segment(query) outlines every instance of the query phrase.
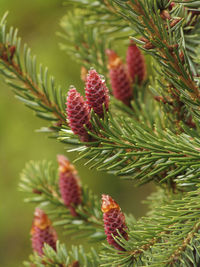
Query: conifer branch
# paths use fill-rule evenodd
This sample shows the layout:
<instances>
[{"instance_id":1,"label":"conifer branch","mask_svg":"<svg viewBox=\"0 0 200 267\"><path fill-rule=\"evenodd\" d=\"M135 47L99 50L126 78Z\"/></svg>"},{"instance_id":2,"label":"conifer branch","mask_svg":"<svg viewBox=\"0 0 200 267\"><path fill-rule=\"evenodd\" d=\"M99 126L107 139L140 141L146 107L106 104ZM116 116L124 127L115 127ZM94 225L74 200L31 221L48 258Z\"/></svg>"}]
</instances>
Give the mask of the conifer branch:
<instances>
[{"instance_id":1,"label":"conifer branch","mask_svg":"<svg viewBox=\"0 0 200 267\"><path fill-rule=\"evenodd\" d=\"M124 18L132 22L132 24L136 26L139 34L141 34L144 38L142 42L138 40L139 45L143 44L143 48L149 53L153 55L161 64L163 72L169 83L174 85L174 86L179 92L182 101L186 104L188 108L192 110L194 115L198 117L199 95L199 88L193 76L189 63L190 61L185 46L185 42L182 30L182 19L173 19L168 23L160 16L158 4L151 1L147 5L143 5L143 1L115 1L119 8L124 10L121 13ZM183 53L184 57L184 66L180 59L180 53ZM147 14L151 15L149 20ZM136 42L137 39L133 38ZM164 8L166 8L166 4Z\"/></svg>"},{"instance_id":2,"label":"conifer branch","mask_svg":"<svg viewBox=\"0 0 200 267\"><path fill-rule=\"evenodd\" d=\"M83 199L81 204L75 208L77 215L76 217L70 215L70 211L64 204L59 191L58 184L58 177L57 170L51 162L44 161L39 163L32 162L28 163L22 173L19 187L21 191L28 193L29 197L25 199L26 202L30 202L37 203L41 206L54 222L54 225L61 226L63 227L66 234L70 232L76 234L76 237L80 236L86 236L91 239L95 241L101 240L105 238L103 231L102 222L102 215L98 199L85 185L82 189L82 195Z\"/></svg>"},{"instance_id":3,"label":"conifer branch","mask_svg":"<svg viewBox=\"0 0 200 267\"><path fill-rule=\"evenodd\" d=\"M59 244L61 243L57 242L57 247L56 251L52 249L49 245L45 244L44 247L44 255L41 257L38 255L36 253L30 256L30 262L24 262L24 266L31 267L41 266L50 267L56 267L54 266L63 267L82 267L80 266L89 267L94 267L99 266L100 261L97 253L94 248L91 248L90 252L85 252L82 246L77 247L72 245L72 249L68 251L65 246L64 244Z\"/></svg>"},{"instance_id":4,"label":"conifer branch","mask_svg":"<svg viewBox=\"0 0 200 267\"><path fill-rule=\"evenodd\" d=\"M193 14L186 17L185 7L192 8L190 12L197 12L200 7L199 1L175 1L176 6L172 11L165 13L172 3L167 0L129 0L106 0L102 1L84 0L70 0L68 3L77 5L80 13L75 22L71 19L65 29L70 31L66 39L72 41L66 49L70 48L70 52L78 58L87 69L92 64L105 74L107 70L105 63L105 49L109 45L109 27L112 25L118 35L120 30L133 28L143 37L141 41L132 37L140 46L160 63L159 76L165 75L163 84L157 80L156 90L160 86L162 95L160 101L171 105L169 96L176 102L169 109L171 113L176 109L177 113L174 117L163 118L158 111L158 103L154 111L154 104L145 102L141 91L130 107L122 107L120 112L108 107L107 89L103 81L98 78L98 86L106 96L102 101L100 109L97 108L99 102L91 98L86 102L75 89L71 89L70 105L75 100L75 104L68 107L68 116L73 133L65 123L65 106L62 91L55 88L53 78L48 79L47 71L42 72L37 76L35 59L30 56L30 50L25 46L22 65L20 54L20 40L12 29L6 34L4 17L0 25L0 52L1 74L9 79L9 83L15 90L19 98L36 111L38 116L52 121L53 129L57 131L62 127L59 140L71 146L75 146L72 150L80 153L79 159L86 158L89 165L98 169L110 172L126 179L132 179L141 184L153 181L163 185L164 190L160 190L149 198L151 206L150 216L143 217L136 222L132 216L127 216L127 226L119 205L109 196L103 196L105 204L102 208L105 231L109 245L106 244L99 258L94 250L86 254L82 248L73 247L72 252L67 252L64 246L57 243L57 249L45 245L44 254L39 256L35 254L30 257L30 262L26 266L57 266L62 267L89 266L110 266L114 267L141 266L198 266L200 261L199 249L200 245L200 190L199 177L200 173L199 108L200 103L199 82L199 60L193 60L196 54L195 41L190 43L189 36L195 33L197 37L196 44L200 44L199 22ZM38 203L54 221L54 225L60 225L68 233L74 233L76 237L88 237L96 242L104 239L102 216L98 199L85 185L81 190L82 198L80 202L80 189L72 166L59 165L59 181L70 177L78 197L77 202L64 200L58 181L57 170L50 162L29 163L22 174L20 189L31 195L26 201ZM79 110L82 103L83 123L80 116L74 117L74 105ZM195 126L191 128L186 119L191 114L195 116ZM173 122L180 119L181 135L173 128ZM80 137L89 137L81 140L92 142L80 142L74 131L81 126L81 132L77 131ZM79 16L84 13L88 19L86 23ZM88 6L88 10L80 12L80 10ZM87 93L92 92L89 83ZM184 116L180 113L184 110L188 114ZM90 103L91 114L87 111ZM92 26L98 23L98 29ZM108 30L104 35L101 30ZM70 192L66 188L62 191ZM95 85L97 81L92 80Z\"/></svg>"},{"instance_id":5,"label":"conifer branch","mask_svg":"<svg viewBox=\"0 0 200 267\"><path fill-rule=\"evenodd\" d=\"M105 35L101 34L99 29L87 24L82 16L75 13L69 13L61 20L61 26L64 30L64 34L60 32L59 36L65 41L60 44L61 49L63 50L79 63L85 68L85 74L82 76L86 76L88 71L92 66L96 68L98 72L99 72L105 75L107 72L107 68L105 64L106 58L105 53L107 41ZM76 20L73 18L76 17Z\"/></svg>"},{"instance_id":6,"label":"conifer branch","mask_svg":"<svg viewBox=\"0 0 200 267\"><path fill-rule=\"evenodd\" d=\"M61 26L65 33L59 33L59 35L63 40L59 47L63 50L79 63L86 68L86 73L93 66L100 73L106 76L108 71L107 71L105 51L113 44L119 40L127 42L126 41L132 32L132 30L128 24L124 21L119 14L115 12L114 3L110 2L107 0L102 1L100 0L96 1L86 0L85 1L79 0L70 0L64 4L68 6L73 5L73 13L69 12L61 21ZM73 20L75 16L77 20Z\"/></svg>"},{"instance_id":7,"label":"conifer branch","mask_svg":"<svg viewBox=\"0 0 200 267\"><path fill-rule=\"evenodd\" d=\"M89 158L88 163L92 167L97 167L98 170L108 171L125 179L132 179L136 181L140 184L146 183L150 181L164 182L168 182L177 177L176 181L181 185L184 180L184 185L190 185L190 181L197 175L199 166L197 162L199 158L199 145L198 138L189 138L188 135L183 134L178 136L170 131L162 131L158 128L154 129L154 133L147 127L132 119L126 118L113 118L111 114L110 114L106 123L101 119L97 119L93 121L93 127L97 134L90 132L90 133L96 140L100 142L98 146L84 146L80 143L78 147L68 151L75 151L80 152L80 157L76 159ZM60 136L60 140L71 145L71 133L63 129ZM189 169L193 170L190 176L186 177L184 174ZM184 179L179 181L178 175L184 175ZM99 126L101 123L101 130L99 130Z\"/></svg>"},{"instance_id":8,"label":"conifer branch","mask_svg":"<svg viewBox=\"0 0 200 267\"><path fill-rule=\"evenodd\" d=\"M198 213L199 215L199 186L196 191L181 195L176 199L170 200L162 206L158 205L158 207L154 208L154 216L141 218L129 231L129 240L127 241L119 237L120 244L122 244L125 252L113 254L114 250L106 245L106 252L101 257L103 262L102 266L108 266L111 261L113 266L150 266L187 266L186 264L194 266L197 266L199 261L198 250L199 243L200 241L198 232L200 223Z\"/></svg>"},{"instance_id":9,"label":"conifer branch","mask_svg":"<svg viewBox=\"0 0 200 267\"><path fill-rule=\"evenodd\" d=\"M66 124L65 113L65 99L61 88L56 88L54 78L52 77L48 78L48 69L43 70L42 64L40 67L40 71L38 75L37 73L36 56L32 57L29 49L26 44L24 47L23 57L20 56L21 39L17 35L18 31L11 28L7 33L6 28L6 17L5 15L0 24L0 62L1 66L0 71L5 78L8 85L12 87L18 99L25 103L25 105L34 110L37 116L41 118L52 122L52 127L50 127L50 131L57 131L62 124Z\"/></svg>"},{"instance_id":10,"label":"conifer branch","mask_svg":"<svg viewBox=\"0 0 200 267\"><path fill-rule=\"evenodd\" d=\"M115 12L114 3L110 2L107 0L98 0L94 2L93 0L72 0L65 2L65 5L68 6L72 5L74 10L78 10L79 12L78 13L85 17L86 24L89 25L93 25L93 27L99 26L98 27L102 30L104 30L106 34L115 33L113 34L117 33L120 35L122 34L121 31L127 32L130 31L130 27L124 22L119 14Z\"/></svg>"}]
</instances>

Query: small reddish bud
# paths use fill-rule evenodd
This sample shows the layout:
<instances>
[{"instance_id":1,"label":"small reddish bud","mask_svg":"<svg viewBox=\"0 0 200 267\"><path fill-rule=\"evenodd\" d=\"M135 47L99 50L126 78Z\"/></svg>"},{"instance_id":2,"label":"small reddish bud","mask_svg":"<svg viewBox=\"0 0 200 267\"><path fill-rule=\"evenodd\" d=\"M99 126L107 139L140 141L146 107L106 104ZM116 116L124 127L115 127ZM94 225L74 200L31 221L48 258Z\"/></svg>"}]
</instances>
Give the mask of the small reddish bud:
<instances>
[{"instance_id":1,"label":"small reddish bud","mask_svg":"<svg viewBox=\"0 0 200 267\"><path fill-rule=\"evenodd\" d=\"M9 49L10 56L10 60L12 60L14 56L16 49L16 47L14 46L10 46Z\"/></svg>"},{"instance_id":2,"label":"small reddish bud","mask_svg":"<svg viewBox=\"0 0 200 267\"><path fill-rule=\"evenodd\" d=\"M165 104L168 102L161 96L154 96L154 99L159 102L163 102Z\"/></svg>"},{"instance_id":3,"label":"small reddish bud","mask_svg":"<svg viewBox=\"0 0 200 267\"><path fill-rule=\"evenodd\" d=\"M43 255L43 251L44 243L46 243L50 246L55 250L56 250L56 246L57 236L55 229L51 226L51 223L48 217L41 209L37 208L35 210L33 224L32 223L31 233L32 239L31 237L32 243L32 247L34 251L35 251L41 256Z\"/></svg>"},{"instance_id":4,"label":"small reddish bud","mask_svg":"<svg viewBox=\"0 0 200 267\"><path fill-rule=\"evenodd\" d=\"M170 52L172 52L178 48L178 44L172 44L174 45L169 45L168 47Z\"/></svg>"},{"instance_id":5,"label":"small reddish bud","mask_svg":"<svg viewBox=\"0 0 200 267\"><path fill-rule=\"evenodd\" d=\"M179 53L179 57L182 63L184 64L185 60L183 51L182 51Z\"/></svg>"},{"instance_id":6,"label":"small reddish bud","mask_svg":"<svg viewBox=\"0 0 200 267\"><path fill-rule=\"evenodd\" d=\"M181 18L176 18L178 19L173 19L173 20L170 24L170 26L171 28L175 26L175 25L181 21Z\"/></svg>"},{"instance_id":7,"label":"small reddish bud","mask_svg":"<svg viewBox=\"0 0 200 267\"><path fill-rule=\"evenodd\" d=\"M113 236L115 237L119 236L118 231L120 235L124 237L124 239L128 240L128 236L127 231L126 233L127 228L125 220L125 217L121 210L121 209L117 203L108 195L102 195L102 204L101 209L103 213L103 217L105 233L106 234L108 243L113 246L117 249L123 251L124 249L114 240Z\"/></svg>"},{"instance_id":8,"label":"small reddish bud","mask_svg":"<svg viewBox=\"0 0 200 267\"><path fill-rule=\"evenodd\" d=\"M66 157L62 155L58 155L57 157L59 166L59 187L62 199L64 203L70 210L72 216L77 216L77 214L74 207L80 204L81 204L82 200L81 195L82 195L79 177L75 168Z\"/></svg>"},{"instance_id":9,"label":"small reddish bud","mask_svg":"<svg viewBox=\"0 0 200 267\"><path fill-rule=\"evenodd\" d=\"M86 142L90 141L90 137L85 128L84 125L89 129L93 128L90 122L90 112L87 104L84 100L82 96L77 91L75 88L71 88L68 93L67 101L66 103L67 107L66 109L69 125L74 134L79 135L81 141Z\"/></svg>"},{"instance_id":10,"label":"small reddish bud","mask_svg":"<svg viewBox=\"0 0 200 267\"><path fill-rule=\"evenodd\" d=\"M154 49L155 47L151 42L147 42L144 46L143 44L143 48L147 50Z\"/></svg>"},{"instance_id":11,"label":"small reddish bud","mask_svg":"<svg viewBox=\"0 0 200 267\"><path fill-rule=\"evenodd\" d=\"M145 43L143 46L143 48L147 49L148 50L155 48L155 46L147 39L148 38L142 37L139 39Z\"/></svg>"},{"instance_id":12,"label":"small reddish bud","mask_svg":"<svg viewBox=\"0 0 200 267\"><path fill-rule=\"evenodd\" d=\"M8 61L13 59L16 49L16 47L14 46L8 45L10 44L6 45L0 44L0 58L3 60L8 62Z\"/></svg>"},{"instance_id":13,"label":"small reddish bud","mask_svg":"<svg viewBox=\"0 0 200 267\"><path fill-rule=\"evenodd\" d=\"M138 82L140 84L144 81L146 74L146 69L145 60L143 55L138 47L132 42L131 42L127 50L127 53L126 60L129 74L133 81L134 82L137 76Z\"/></svg>"},{"instance_id":14,"label":"small reddish bud","mask_svg":"<svg viewBox=\"0 0 200 267\"><path fill-rule=\"evenodd\" d=\"M126 105L130 105L130 101L132 100L133 96L133 90L131 86L131 80L128 74L128 72L120 57L113 51L111 50L107 50L106 52L108 56L109 66L108 64L110 80L114 97L121 101Z\"/></svg>"},{"instance_id":15,"label":"small reddish bud","mask_svg":"<svg viewBox=\"0 0 200 267\"><path fill-rule=\"evenodd\" d=\"M170 14L169 13L167 10L162 10L160 14L160 17L164 20L170 20L171 18Z\"/></svg>"},{"instance_id":16,"label":"small reddish bud","mask_svg":"<svg viewBox=\"0 0 200 267\"><path fill-rule=\"evenodd\" d=\"M109 98L108 89L105 83L105 80L93 69L92 68L89 72L89 73L86 80L86 85L85 90L87 103L90 109L93 109L96 114L100 117L102 118L104 115L103 104L104 106L106 111L108 111L109 102Z\"/></svg>"},{"instance_id":17,"label":"small reddish bud","mask_svg":"<svg viewBox=\"0 0 200 267\"><path fill-rule=\"evenodd\" d=\"M36 194L41 195L43 193L37 189L33 189L32 192Z\"/></svg>"}]
</instances>

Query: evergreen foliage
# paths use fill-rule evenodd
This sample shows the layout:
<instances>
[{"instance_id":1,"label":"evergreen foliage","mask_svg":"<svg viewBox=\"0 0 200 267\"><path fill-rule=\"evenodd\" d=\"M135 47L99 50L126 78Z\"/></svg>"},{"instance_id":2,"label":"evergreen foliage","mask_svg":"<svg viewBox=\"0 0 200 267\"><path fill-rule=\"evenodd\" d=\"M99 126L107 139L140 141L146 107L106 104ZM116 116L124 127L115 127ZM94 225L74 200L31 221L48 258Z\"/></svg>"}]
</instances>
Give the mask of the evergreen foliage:
<instances>
[{"instance_id":1,"label":"evergreen foliage","mask_svg":"<svg viewBox=\"0 0 200 267\"><path fill-rule=\"evenodd\" d=\"M26 202L30 202L37 203L49 216L52 220L56 226L63 226L65 234L72 233L76 234L77 238L83 236L90 239L99 240L106 238L103 232L100 207L99 202L96 196L85 185L82 189L82 203L76 209L78 216L74 218L70 213L69 209L66 208L61 197L58 186L58 177L57 170L51 162L44 161L42 162L32 162L28 163L26 167L23 171L21 175L21 181L19 185L20 190L29 194L29 197L25 199Z\"/></svg>"},{"instance_id":2,"label":"evergreen foliage","mask_svg":"<svg viewBox=\"0 0 200 267\"><path fill-rule=\"evenodd\" d=\"M91 142L80 141L67 124L65 107L66 93L63 89L55 86L54 78L48 76L48 70L37 66L35 57L31 56L30 49L25 45L22 54L20 49L21 40L17 35L17 30L6 28L6 15L2 19L0 25L0 73L12 88L19 99L36 112L37 116L49 121L50 125L41 130L53 133L62 142L68 146L68 151L77 151L77 160L85 157L88 167L115 174L125 180L129 179L139 185L154 181L159 189L148 198L150 210L148 215L136 221L131 214L126 217L128 238L124 238L119 231L113 237L115 241L124 250L120 251L106 243L99 198L92 193L86 186L82 187L82 203L75 208L78 216L72 216L64 204L59 191L57 166L45 161L41 163L34 162L28 163L21 176L20 189L28 194L26 201L37 203L49 216L55 226L59 226L63 234L73 233L75 238L86 237L97 243L97 251L85 252L82 247L74 247L69 252L58 242L56 251L45 244L43 257L36 254L30 255L30 262L26 262L24 266L156 266L199 266L200 262L200 160L200 78L200 60L199 56L200 46L200 1L190 0L186 1L150 0L70 0L65 4L73 7L73 11L64 17L61 23L65 33L61 33L63 43L61 47L83 66L87 71L92 67L105 76L107 84L109 79L107 64L106 49L116 49L119 44L123 47L127 47L129 37L147 54L151 57L150 73L147 80L141 85L135 81L133 86L133 98L129 107L111 96L108 112L104 107L104 115L100 118L91 110L91 129L85 128L91 137Z\"/></svg>"}]
</instances>

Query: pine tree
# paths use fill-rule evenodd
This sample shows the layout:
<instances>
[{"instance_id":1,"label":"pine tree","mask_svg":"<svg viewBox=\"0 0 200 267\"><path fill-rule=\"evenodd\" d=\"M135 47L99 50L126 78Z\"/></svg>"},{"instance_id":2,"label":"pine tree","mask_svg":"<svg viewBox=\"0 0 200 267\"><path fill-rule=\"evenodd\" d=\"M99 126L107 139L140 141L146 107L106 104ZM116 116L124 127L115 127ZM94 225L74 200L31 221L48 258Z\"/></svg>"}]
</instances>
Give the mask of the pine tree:
<instances>
[{"instance_id":1,"label":"pine tree","mask_svg":"<svg viewBox=\"0 0 200 267\"><path fill-rule=\"evenodd\" d=\"M74 87L69 89L68 97L66 92L56 85L53 77L48 75L48 69L36 64L36 58L32 56L30 50L26 45L21 50L21 41L15 28L7 29L6 24L7 15L3 16L0 23L0 74L12 88L18 99L35 112L36 116L48 121L48 126L40 129L68 146L68 151L76 151L78 159L86 159L89 166L95 167L99 170L112 173L125 180L132 180L135 185L142 185L153 181L158 189L148 197L149 211L148 215L136 221L132 215L124 214L117 202L111 196L103 195L102 200L91 191L86 185L82 185L74 165L64 156L58 156L58 164L45 161L28 163L21 175L20 189L28 194L27 201L37 203L37 207L31 232L33 253L24 266L89 266L200 266L200 163L200 124L200 55L200 1L194 0L67 0L66 5L72 7L61 23L63 30L61 34L62 40L61 48L82 66L82 78L85 82L86 99L78 93ZM55 230L58 226L63 233L73 233L76 238L82 236L97 243L97 249L86 250L82 247L73 246L71 250L67 251L64 244L59 243ZM126 55L118 55L118 46L128 49ZM147 71L144 56L149 55L150 63Z\"/></svg>"}]
</instances>

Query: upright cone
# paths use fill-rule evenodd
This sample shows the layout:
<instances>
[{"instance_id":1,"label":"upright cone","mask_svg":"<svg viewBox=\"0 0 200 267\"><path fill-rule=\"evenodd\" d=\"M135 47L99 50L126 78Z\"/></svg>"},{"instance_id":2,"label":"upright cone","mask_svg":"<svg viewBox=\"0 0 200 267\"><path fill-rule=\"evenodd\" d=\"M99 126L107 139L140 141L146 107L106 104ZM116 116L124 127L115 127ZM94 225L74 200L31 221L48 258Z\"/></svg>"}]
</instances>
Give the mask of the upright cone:
<instances>
[{"instance_id":1,"label":"upright cone","mask_svg":"<svg viewBox=\"0 0 200 267\"><path fill-rule=\"evenodd\" d=\"M110 81L114 97L121 101L126 105L130 105L130 101L132 100L133 96L133 90L131 86L131 80L128 74L126 67L123 63L120 57L112 50L107 50L106 52L108 56L109 66L108 64L109 71Z\"/></svg>"},{"instance_id":2,"label":"upright cone","mask_svg":"<svg viewBox=\"0 0 200 267\"><path fill-rule=\"evenodd\" d=\"M145 60L143 55L138 47L132 42L131 42L127 50L127 54L126 59L129 75L134 83L137 79L138 84L141 84L144 80L146 76L146 69Z\"/></svg>"},{"instance_id":3,"label":"upright cone","mask_svg":"<svg viewBox=\"0 0 200 267\"><path fill-rule=\"evenodd\" d=\"M62 155L58 155L57 157L59 166L59 185L60 193L64 203L70 210L72 216L77 216L77 214L75 210L75 207L80 204L81 204L82 200L82 195L79 177L75 168L66 157Z\"/></svg>"},{"instance_id":4,"label":"upright cone","mask_svg":"<svg viewBox=\"0 0 200 267\"><path fill-rule=\"evenodd\" d=\"M125 221L125 217L121 210L121 209L117 203L108 195L102 195L102 204L101 209L103 213L103 217L105 233L106 234L108 243L113 246L117 249L123 251L124 249L114 240L113 236L115 237L119 236L118 231L120 235L124 237L124 239L128 240L128 236L127 231L126 233L127 227Z\"/></svg>"},{"instance_id":5,"label":"upright cone","mask_svg":"<svg viewBox=\"0 0 200 267\"><path fill-rule=\"evenodd\" d=\"M68 93L67 101L66 103L67 109L66 107L67 116L69 124L70 127L73 132L80 137L81 141L86 142L90 141L90 137L87 132L84 126L84 125L89 129L93 128L90 122L90 112L87 104L84 100L82 96L77 91L75 88L71 88Z\"/></svg>"},{"instance_id":6,"label":"upright cone","mask_svg":"<svg viewBox=\"0 0 200 267\"><path fill-rule=\"evenodd\" d=\"M90 109L93 109L96 114L100 117L102 118L104 115L103 104L105 109L107 112L108 110L109 102L109 98L108 89L103 78L95 71L97 70L91 69L88 74L86 80L86 85L85 90L87 103Z\"/></svg>"},{"instance_id":7,"label":"upright cone","mask_svg":"<svg viewBox=\"0 0 200 267\"><path fill-rule=\"evenodd\" d=\"M55 250L56 250L56 246L57 236L55 229L51 226L51 223L48 217L41 209L37 208L35 210L33 224L32 223L31 233L32 239L31 237L32 243L32 247L34 251L35 251L41 256L43 255L43 251L44 243L46 243L50 246Z\"/></svg>"}]
</instances>

